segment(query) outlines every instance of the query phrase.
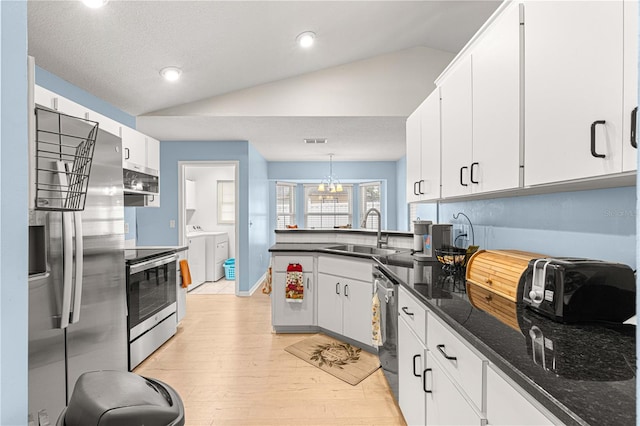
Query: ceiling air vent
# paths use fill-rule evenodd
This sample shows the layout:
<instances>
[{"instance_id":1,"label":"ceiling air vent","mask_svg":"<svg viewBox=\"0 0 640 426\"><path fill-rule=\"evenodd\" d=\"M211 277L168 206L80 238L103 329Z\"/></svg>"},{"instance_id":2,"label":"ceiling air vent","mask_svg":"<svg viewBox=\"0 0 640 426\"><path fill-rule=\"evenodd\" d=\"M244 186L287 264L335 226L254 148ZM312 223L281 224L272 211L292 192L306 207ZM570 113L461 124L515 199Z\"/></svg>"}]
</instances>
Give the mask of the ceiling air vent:
<instances>
[{"instance_id":1,"label":"ceiling air vent","mask_svg":"<svg viewBox=\"0 0 640 426\"><path fill-rule=\"evenodd\" d=\"M327 143L327 139L325 138L320 139L318 138L305 138L304 140L305 144L325 144Z\"/></svg>"}]
</instances>

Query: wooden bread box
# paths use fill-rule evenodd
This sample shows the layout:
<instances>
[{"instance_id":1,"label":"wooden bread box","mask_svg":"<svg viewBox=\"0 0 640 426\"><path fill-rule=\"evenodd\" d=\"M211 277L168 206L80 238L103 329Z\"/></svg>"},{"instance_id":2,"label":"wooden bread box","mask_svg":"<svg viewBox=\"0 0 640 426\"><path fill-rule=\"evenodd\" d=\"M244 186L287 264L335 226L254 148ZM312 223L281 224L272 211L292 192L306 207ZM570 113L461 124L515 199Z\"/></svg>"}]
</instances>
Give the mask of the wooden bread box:
<instances>
[{"instance_id":1,"label":"wooden bread box","mask_svg":"<svg viewBox=\"0 0 640 426\"><path fill-rule=\"evenodd\" d=\"M466 267L466 285L468 298L473 306L490 314L502 322L520 332L517 313L518 304L522 298L522 287L526 270L531 259L543 258L548 256L536 253L514 250L478 250L469 260Z\"/></svg>"}]
</instances>

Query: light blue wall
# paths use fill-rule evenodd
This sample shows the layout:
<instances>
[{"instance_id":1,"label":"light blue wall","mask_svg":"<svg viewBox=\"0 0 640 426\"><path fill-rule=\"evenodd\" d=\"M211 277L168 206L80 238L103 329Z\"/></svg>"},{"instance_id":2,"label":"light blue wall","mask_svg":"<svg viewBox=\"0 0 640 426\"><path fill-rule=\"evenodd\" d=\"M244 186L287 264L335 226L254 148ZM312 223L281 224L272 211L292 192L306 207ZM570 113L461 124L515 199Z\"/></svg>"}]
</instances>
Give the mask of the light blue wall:
<instances>
[{"instance_id":1,"label":"light blue wall","mask_svg":"<svg viewBox=\"0 0 640 426\"><path fill-rule=\"evenodd\" d=\"M61 95L92 110L119 122L131 128L136 128L136 121L134 117L115 107L101 99L82 89L53 74L44 69L37 66L37 57L36 59L36 69L35 78L38 85Z\"/></svg>"},{"instance_id":2,"label":"light blue wall","mask_svg":"<svg viewBox=\"0 0 640 426\"><path fill-rule=\"evenodd\" d=\"M266 161L250 143L249 146L249 192L249 215L248 219L249 235L249 250L248 263L241 263L242 271L246 270L247 265L252 278L251 285L265 273L269 263L269 255L268 250L270 246L269 207L270 201L269 194L268 167ZM242 228L243 222L240 223Z\"/></svg>"},{"instance_id":3,"label":"light blue wall","mask_svg":"<svg viewBox=\"0 0 640 426\"><path fill-rule=\"evenodd\" d=\"M631 187L618 188L505 198L439 204L439 221L443 223L468 224L462 215L455 221L452 215L462 211L471 219L475 233L475 244L488 249L518 249L556 256L569 256L593 258L624 263L636 268L636 187Z\"/></svg>"},{"instance_id":4,"label":"light blue wall","mask_svg":"<svg viewBox=\"0 0 640 426\"><path fill-rule=\"evenodd\" d=\"M240 291L248 291L266 270L267 245L268 236L264 231L264 219L268 214L266 162L247 141L160 141L160 208L137 208L137 236L139 245L177 245L179 236L178 229L169 227L171 219L178 225L179 200L178 183L178 161L239 161L238 180L238 213L239 217L237 251L236 257L240 280L238 286ZM250 229L250 222L256 225ZM262 253L263 263L259 261ZM248 270L242 265L248 265Z\"/></svg>"},{"instance_id":5,"label":"light blue wall","mask_svg":"<svg viewBox=\"0 0 640 426\"><path fill-rule=\"evenodd\" d=\"M21 1L0 1L0 56L0 276L0 425L25 425L28 409L28 283L27 279L28 239L28 189L27 56L27 2Z\"/></svg>"},{"instance_id":6,"label":"light blue wall","mask_svg":"<svg viewBox=\"0 0 640 426\"><path fill-rule=\"evenodd\" d=\"M135 240L137 233L136 225L137 207L124 207L124 221L128 226L128 232L125 233L125 240Z\"/></svg>"}]
</instances>

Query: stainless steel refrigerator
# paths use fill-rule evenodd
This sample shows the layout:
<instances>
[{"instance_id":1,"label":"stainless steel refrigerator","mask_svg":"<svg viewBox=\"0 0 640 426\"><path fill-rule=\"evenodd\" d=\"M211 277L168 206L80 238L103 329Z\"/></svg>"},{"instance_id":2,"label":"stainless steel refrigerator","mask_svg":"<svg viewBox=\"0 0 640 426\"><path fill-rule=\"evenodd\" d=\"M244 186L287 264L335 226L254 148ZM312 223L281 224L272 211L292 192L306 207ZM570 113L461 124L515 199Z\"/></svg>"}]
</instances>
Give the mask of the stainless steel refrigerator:
<instances>
[{"instance_id":1,"label":"stainless steel refrigerator","mask_svg":"<svg viewBox=\"0 0 640 426\"><path fill-rule=\"evenodd\" d=\"M29 414L38 425L38 416L46 415L53 425L67 403L77 379L83 372L97 370L128 370L124 244L124 216L123 205L121 139L100 129L96 137L83 211L65 211L46 210L49 201L36 198L36 208L29 212ZM54 113L38 115L37 129L53 129L63 123L62 130L53 140L63 140L67 134L87 134L91 129L90 122ZM56 162L33 150L39 158L41 168L54 167ZM58 184L72 174L68 170L59 174L58 182L40 182L39 185Z\"/></svg>"}]
</instances>

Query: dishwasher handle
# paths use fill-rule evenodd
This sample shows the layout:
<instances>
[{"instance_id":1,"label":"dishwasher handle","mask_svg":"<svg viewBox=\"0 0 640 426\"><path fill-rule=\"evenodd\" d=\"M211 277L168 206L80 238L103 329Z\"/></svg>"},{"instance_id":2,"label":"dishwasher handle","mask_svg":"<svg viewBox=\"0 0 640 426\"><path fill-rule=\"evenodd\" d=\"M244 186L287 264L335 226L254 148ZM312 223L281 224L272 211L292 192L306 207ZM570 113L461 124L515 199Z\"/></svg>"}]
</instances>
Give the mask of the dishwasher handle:
<instances>
[{"instance_id":1,"label":"dishwasher handle","mask_svg":"<svg viewBox=\"0 0 640 426\"><path fill-rule=\"evenodd\" d=\"M385 303L389 303L389 300L394 297L395 292L393 286L389 288L385 285L385 281L380 281L379 279L375 279L376 289L379 293L380 294L384 296L385 302Z\"/></svg>"}]
</instances>

